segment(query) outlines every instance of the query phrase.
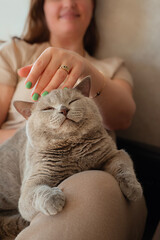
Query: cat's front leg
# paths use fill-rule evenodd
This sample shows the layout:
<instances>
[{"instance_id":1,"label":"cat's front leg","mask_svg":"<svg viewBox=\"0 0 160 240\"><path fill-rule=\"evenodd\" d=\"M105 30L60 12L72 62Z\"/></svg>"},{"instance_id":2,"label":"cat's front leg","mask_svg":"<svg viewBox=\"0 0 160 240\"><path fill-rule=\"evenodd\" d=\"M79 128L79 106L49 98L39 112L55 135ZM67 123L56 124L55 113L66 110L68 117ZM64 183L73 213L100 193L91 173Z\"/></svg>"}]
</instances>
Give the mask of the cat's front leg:
<instances>
[{"instance_id":1,"label":"cat's front leg","mask_svg":"<svg viewBox=\"0 0 160 240\"><path fill-rule=\"evenodd\" d=\"M46 215L54 215L61 211L63 208L65 204L65 197L63 192L57 187L53 187L53 188L46 185L38 185L34 187L31 187L33 188L27 190L27 192L23 190L23 191L19 200L19 210L23 218L27 220L27 221L31 221L34 216L39 212L41 212Z\"/></svg>"},{"instance_id":2,"label":"cat's front leg","mask_svg":"<svg viewBox=\"0 0 160 240\"><path fill-rule=\"evenodd\" d=\"M45 214L46 215L54 215L61 211L62 211L63 208L65 203L65 198L64 194L58 187L54 187L52 188L46 185L39 185L41 186L37 186L34 194L33 201L34 208L38 211L39 211Z\"/></svg>"},{"instance_id":3,"label":"cat's front leg","mask_svg":"<svg viewBox=\"0 0 160 240\"><path fill-rule=\"evenodd\" d=\"M105 170L115 177L115 178L118 182L123 193L129 200L134 201L135 201L142 197L143 190L142 189L141 185L138 181L135 174L133 166L133 163L129 155L123 150L118 150L116 155L105 164L104 169Z\"/></svg>"}]
</instances>

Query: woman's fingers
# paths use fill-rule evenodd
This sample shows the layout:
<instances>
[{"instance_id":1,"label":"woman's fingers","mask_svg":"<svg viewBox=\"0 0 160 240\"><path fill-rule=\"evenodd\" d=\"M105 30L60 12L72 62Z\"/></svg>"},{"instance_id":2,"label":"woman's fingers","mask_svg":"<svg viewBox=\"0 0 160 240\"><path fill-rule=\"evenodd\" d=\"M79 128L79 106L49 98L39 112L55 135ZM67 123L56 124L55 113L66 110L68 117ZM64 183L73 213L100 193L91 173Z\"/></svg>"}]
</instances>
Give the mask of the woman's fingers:
<instances>
[{"instance_id":1,"label":"woman's fingers","mask_svg":"<svg viewBox=\"0 0 160 240\"><path fill-rule=\"evenodd\" d=\"M25 83L27 88L33 88L32 95L32 100L37 101L40 96L44 96L52 90L60 87L61 88L67 87L68 88L72 88L75 84L78 79L86 74L86 65L83 58L77 54L67 50L50 47L50 48L46 49L35 62L34 64L23 68L18 71L19 76L27 76Z\"/></svg>"},{"instance_id":2,"label":"woman's fingers","mask_svg":"<svg viewBox=\"0 0 160 240\"><path fill-rule=\"evenodd\" d=\"M51 52L46 49L35 62L32 67L26 79L25 83L26 87L29 85L30 85L30 88L34 87L37 83L40 77L44 71L46 69L52 58ZM54 66L51 67L54 69Z\"/></svg>"},{"instance_id":3,"label":"woman's fingers","mask_svg":"<svg viewBox=\"0 0 160 240\"><path fill-rule=\"evenodd\" d=\"M74 68L73 66L73 69L69 68L70 70L70 72L69 73L62 68L60 68L58 69L53 77L49 83L43 91L42 94L42 96L45 95L50 92L50 91L59 87L62 89L66 87L69 88L73 88L73 87L77 81L81 74L81 69L79 65L77 63Z\"/></svg>"},{"instance_id":4,"label":"woman's fingers","mask_svg":"<svg viewBox=\"0 0 160 240\"><path fill-rule=\"evenodd\" d=\"M62 86L62 88L66 88L65 87L69 88L73 88L75 84L79 78L83 77L82 73L83 73L80 65L77 64L72 70L68 77L67 81L64 82Z\"/></svg>"},{"instance_id":5,"label":"woman's fingers","mask_svg":"<svg viewBox=\"0 0 160 240\"><path fill-rule=\"evenodd\" d=\"M42 94L42 96L44 92L49 92L54 89L58 88L63 82L67 81L67 79L69 76L67 72L61 68L58 68L56 72L49 83L43 91Z\"/></svg>"},{"instance_id":6,"label":"woman's fingers","mask_svg":"<svg viewBox=\"0 0 160 240\"><path fill-rule=\"evenodd\" d=\"M45 92L44 90L50 83L51 81L53 85L52 89L50 89L50 87L47 91L48 93L53 89L57 87L56 86L54 87L53 81L52 79L55 74L56 74L57 68L60 66L55 62L54 64L53 58L48 65L39 78L32 92L32 98L34 101L38 100L38 99L42 94L45 95L47 94L45 89ZM62 82L64 79L63 77ZM66 75L65 76L66 78Z\"/></svg>"},{"instance_id":7,"label":"woman's fingers","mask_svg":"<svg viewBox=\"0 0 160 240\"><path fill-rule=\"evenodd\" d=\"M32 92L32 99L35 101L37 101L40 96L40 95L45 96L47 94L52 90L57 88L62 84L60 83L64 82L68 74L66 74L68 73L63 71L65 70L58 69L55 73L50 75L50 77L45 79L46 71L45 72L43 77L43 73L36 85Z\"/></svg>"},{"instance_id":8,"label":"woman's fingers","mask_svg":"<svg viewBox=\"0 0 160 240\"><path fill-rule=\"evenodd\" d=\"M17 72L20 77L27 77L30 71L31 71L32 65L28 65L28 66L23 67L19 69L18 70Z\"/></svg>"}]
</instances>

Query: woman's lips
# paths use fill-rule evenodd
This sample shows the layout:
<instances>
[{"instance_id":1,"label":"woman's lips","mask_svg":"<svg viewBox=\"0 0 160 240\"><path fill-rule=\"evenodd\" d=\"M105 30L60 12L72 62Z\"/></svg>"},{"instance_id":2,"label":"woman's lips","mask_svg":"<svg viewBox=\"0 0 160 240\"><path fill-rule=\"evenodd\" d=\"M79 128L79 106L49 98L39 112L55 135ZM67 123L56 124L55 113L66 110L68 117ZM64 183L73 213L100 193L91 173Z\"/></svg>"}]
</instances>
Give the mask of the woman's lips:
<instances>
[{"instance_id":1,"label":"woman's lips","mask_svg":"<svg viewBox=\"0 0 160 240\"><path fill-rule=\"evenodd\" d=\"M62 13L60 16L60 18L71 19L76 18L81 16L77 13L73 12L64 12L66 13Z\"/></svg>"}]
</instances>

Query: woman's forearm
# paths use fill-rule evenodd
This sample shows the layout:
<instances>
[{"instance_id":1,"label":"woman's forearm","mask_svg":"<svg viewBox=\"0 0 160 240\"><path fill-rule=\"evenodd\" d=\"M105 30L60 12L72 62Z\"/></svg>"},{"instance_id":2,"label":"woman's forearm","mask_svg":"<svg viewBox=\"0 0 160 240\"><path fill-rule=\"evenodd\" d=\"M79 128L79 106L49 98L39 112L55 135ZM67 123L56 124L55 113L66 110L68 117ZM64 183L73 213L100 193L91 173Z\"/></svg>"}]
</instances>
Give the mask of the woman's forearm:
<instances>
[{"instance_id":1,"label":"woman's forearm","mask_svg":"<svg viewBox=\"0 0 160 240\"><path fill-rule=\"evenodd\" d=\"M125 129L129 127L132 121L133 116L135 112L136 107L132 95L132 89L130 85L124 80L116 79L110 80L112 79L107 79L99 72L95 70L93 70L92 82L91 95L99 108L100 111L103 118L103 120L104 124L107 129L112 130ZM100 95L95 97L94 97L98 91L99 92L100 90Z\"/></svg>"}]
</instances>

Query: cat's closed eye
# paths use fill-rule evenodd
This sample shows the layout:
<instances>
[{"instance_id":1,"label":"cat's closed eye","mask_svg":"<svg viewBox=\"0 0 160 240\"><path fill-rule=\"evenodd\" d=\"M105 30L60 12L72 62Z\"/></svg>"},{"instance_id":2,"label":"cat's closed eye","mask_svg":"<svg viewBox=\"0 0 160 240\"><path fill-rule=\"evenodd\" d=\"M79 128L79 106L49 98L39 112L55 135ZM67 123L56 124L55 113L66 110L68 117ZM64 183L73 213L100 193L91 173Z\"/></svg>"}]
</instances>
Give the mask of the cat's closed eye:
<instances>
[{"instance_id":1,"label":"cat's closed eye","mask_svg":"<svg viewBox=\"0 0 160 240\"><path fill-rule=\"evenodd\" d=\"M75 99L73 99L73 100L69 102L69 105L74 102L79 100L79 98Z\"/></svg>"},{"instance_id":2,"label":"cat's closed eye","mask_svg":"<svg viewBox=\"0 0 160 240\"><path fill-rule=\"evenodd\" d=\"M54 107L47 107L43 109L41 110L43 111L47 111L54 110Z\"/></svg>"}]
</instances>

